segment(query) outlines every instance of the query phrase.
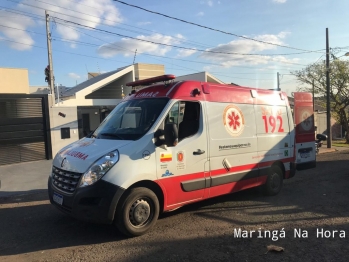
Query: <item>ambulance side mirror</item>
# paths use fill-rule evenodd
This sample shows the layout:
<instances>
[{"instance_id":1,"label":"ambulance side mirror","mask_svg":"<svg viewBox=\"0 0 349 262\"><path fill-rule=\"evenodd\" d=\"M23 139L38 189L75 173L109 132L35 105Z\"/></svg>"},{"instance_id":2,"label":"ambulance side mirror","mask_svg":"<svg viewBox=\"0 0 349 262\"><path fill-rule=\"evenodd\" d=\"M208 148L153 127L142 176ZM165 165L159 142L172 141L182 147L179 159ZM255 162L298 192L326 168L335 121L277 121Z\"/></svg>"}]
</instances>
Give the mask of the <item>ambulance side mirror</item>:
<instances>
[{"instance_id":1,"label":"ambulance side mirror","mask_svg":"<svg viewBox=\"0 0 349 262\"><path fill-rule=\"evenodd\" d=\"M176 124L174 123L167 123L165 126L164 132L165 140L165 144L169 147L176 146L178 143L178 129Z\"/></svg>"},{"instance_id":2,"label":"ambulance side mirror","mask_svg":"<svg viewBox=\"0 0 349 262\"><path fill-rule=\"evenodd\" d=\"M316 137L316 139L324 141L328 140L327 139L327 135L321 134L317 134Z\"/></svg>"}]
</instances>

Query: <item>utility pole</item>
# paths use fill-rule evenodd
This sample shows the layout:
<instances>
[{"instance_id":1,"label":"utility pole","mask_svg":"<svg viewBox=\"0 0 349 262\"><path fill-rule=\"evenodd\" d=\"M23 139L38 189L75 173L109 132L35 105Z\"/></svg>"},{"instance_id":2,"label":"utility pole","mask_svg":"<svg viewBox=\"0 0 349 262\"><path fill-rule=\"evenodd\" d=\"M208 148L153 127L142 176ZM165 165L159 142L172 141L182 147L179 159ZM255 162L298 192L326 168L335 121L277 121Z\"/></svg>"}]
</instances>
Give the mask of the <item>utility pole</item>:
<instances>
[{"instance_id":1,"label":"utility pole","mask_svg":"<svg viewBox=\"0 0 349 262\"><path fill-rule=\"evenodd\" d=\"M281 91L280 86L279 76L279 72L277 72L277 91Z\"/></svg>"},{"instance_id":2,"label":"utility pole","mask_svg":"<svg viewBox=\"0 0 349 262\"><path fill-rule=\"evenodd\" d=\"M314 82L314 78L312 81L312 89L313 103L313 112L315 112L315 92L314 88L315 90Z\"/></svg>"},{"instance_id":3,"label":"utility pole","mask_svg":"<svg viewBox=\"0 0 349 262\"><path fill-rule=\"evenodd\" d=\"M330 100L330 89L329 64L329 45L328 28L326 28L326 79L327 97L326 101L327 107L327 133L328 137L327 138L327 148L331 148L332 146L332 138L331 123L331 119Z\"/></svg>"},{"instance_id":4,"label":"utility pole","mask_svg":"<svg viewBox=\"0 0 349 262\"><path fill-rule=\"evenodd\" d=\"M48 61L50 73L50 78L49 80L51 93L52 101L52 106L56 105L55 104L54 80L53 69L52 55L51 42L51 35L49 27L49 15L46 9L45 11L46 25L47 41L48 57Z\"/></svg>"},{"instance_id":5,"label":"utility pole","mask_svg":"<svg viewBox=\"0 0 349 262\"><path fill-rule=\"evenodd\" d=\"M59 105L60 101L60 88L58 84L56 85L57 95L57 102Z\"/></svg>"}]
</instances>

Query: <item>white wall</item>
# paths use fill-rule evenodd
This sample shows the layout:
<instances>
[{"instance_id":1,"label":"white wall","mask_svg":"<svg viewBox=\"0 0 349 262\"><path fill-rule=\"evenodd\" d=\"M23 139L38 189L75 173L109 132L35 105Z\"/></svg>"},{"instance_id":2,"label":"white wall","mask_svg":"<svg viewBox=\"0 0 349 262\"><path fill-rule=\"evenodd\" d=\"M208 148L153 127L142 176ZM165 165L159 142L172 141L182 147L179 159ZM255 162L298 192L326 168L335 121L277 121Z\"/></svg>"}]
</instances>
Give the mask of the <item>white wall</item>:
<instances>
[{"instance_id":1,"label":"white wall","mask_svg":"<svg viewBox=\"0 0 349 262\"><path fill-rule=\"evenodd\" d=\"M176 75L175 81L190 80L205 82L207 81L205 72L200 72L198 73L191 74L187 75L179 76L177 77Z\"/></svg>"},{"instance_id":2,"label":"white wall","mask_svg":"<svg viewBox=\"0 0 349 262\"><path fill-rule=\"evenodd\" d=\"M176 81L191 80L205 82L216 83L221 84L225 84L222 81L210 74L206 72L201 72L197 73L180 76L176 76L175 82Z\"/></svg>"},{"instance_id":3,"label":"white wall","mask_svg":"<svg viewBox=\"0 0 349 262\"><path fill-rule=\"evenodd\" d=\"M29 93L32 94L49 94L50 92L50 90L48 86L29 86Z\"/></svg>"},{"instance_id":4,"label":"white wall","mask_svg":"<svg viewBox=\"0 0 349 262\"><path fill-rule=\"evenodd\" d=\"M28 71L27 69L15 68L0 68L0 93L17 93L28 94L29 92L29 86Z\"/></svg>"},{"instance_id":5,"label":"white wall","mask_svg":"<svg viewBox=\"0 0 349 262\"><path fill-rule=\"evenodd\" d=\"M59 102L61 103L57 103L57 106L64 107L70 107L78 105L79 106L114 106L122 100L120 99L91 99L79 98L75 98L77 99L72 99L61 101Z\"/></svg>"},{"instance_id":6,"label":"white wall","mask_svg":"<svg viewBox=\"0 0 349 262\"><path fill-rule=\"evenodd\" d=\"M79 140L78 129L77 107L59 107L50 107L50 117L51 135L52 153L53 158L59 150L65 146L73 142ZM70 139L61 139L61 128L65 127L70 127ZM65 114L65 117L59 116L59 112Z\"/></svg>"}]
</instances>

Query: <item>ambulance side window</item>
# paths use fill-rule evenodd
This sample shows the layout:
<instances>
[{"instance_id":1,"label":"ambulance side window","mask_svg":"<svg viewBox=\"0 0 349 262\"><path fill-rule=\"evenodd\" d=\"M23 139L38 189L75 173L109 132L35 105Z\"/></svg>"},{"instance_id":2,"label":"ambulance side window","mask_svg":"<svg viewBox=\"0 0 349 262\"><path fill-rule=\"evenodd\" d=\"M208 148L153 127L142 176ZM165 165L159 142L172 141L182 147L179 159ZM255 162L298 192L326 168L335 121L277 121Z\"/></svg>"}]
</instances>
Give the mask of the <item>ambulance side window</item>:
<instances>
[{"instance_id":1,"label":"ambulance side window","mask_svg":"<svg viewBox=\"0 0 349 262\"><path fill-rule=\"evenodd\" d=\"M175 123L177 126L178 127L180 123L181 123L183 119L183 115L185 104L185 102L178 102L174 104L171 109L165 120L165 124L170 123Z\"/></svg>"},{"instance_id":2,"label":"ambulance side window","mask_svg":"<svg viewBox=\"0 0 349 262\"><path fill-rule=\"evenodd\" d=\"M178 102L174 104L171 109L167 117L166 118L165 124L169 123L173 123L177 124L177 128L178 126L178 114L179 102Z\"/></svg>"},{"instance_id":3,"label":"ambulance side window","mask_svg":"<svg viewBox=\"0 0 349 262\"><path fill-rule=\"evenodd\" d=\"M185 138L195 135L198 131L199 127L200 111L200 104L197 102L187 102L181 101L174 104L165 120L165 124L168 123L174 123L178 126L178 130L179 142Z\"/></svg>"}]
</instances>

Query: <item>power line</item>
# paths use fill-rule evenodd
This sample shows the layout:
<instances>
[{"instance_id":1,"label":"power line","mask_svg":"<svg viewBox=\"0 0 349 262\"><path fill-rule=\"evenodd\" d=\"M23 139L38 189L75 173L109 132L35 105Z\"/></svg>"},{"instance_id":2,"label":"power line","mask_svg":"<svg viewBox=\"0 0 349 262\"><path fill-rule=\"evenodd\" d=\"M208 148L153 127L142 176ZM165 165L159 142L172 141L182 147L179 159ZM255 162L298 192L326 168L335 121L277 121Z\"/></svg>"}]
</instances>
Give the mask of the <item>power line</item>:
<instances>
[{"instance_id":1,"label":"power line","mask_svg":"<svg viewBox=\"0 0 349 262\"><path fill-rule=\"evenodd\" d=\"M121 63L126 64L125 62L113 59L108 59L100 57L98 57L87 55L71 52L64 51L55 49L52 49L56 52L58 52L70 54L81 56L92 58L104 60L115 61ZM15 41L8 39L4 39L4 38L0 40L0 42L3 41L5 41L20 44L37 48L43 49L47 49L47 47L38 46L30 44L23 43L21 42Z\"/></svg>"},{"instance_id":2,"label":"power line","mask_svg":"<svg viewBox=\"0 0 349 262\"><path fill-rule=\"evenodd\" d=\"M46 34L37 32L34 31L21 29L17 28L4 25L0 24L0 27L3 27L17 30L22 31L33 33L46 36Z\"/></svg>"},{"instance_id":3,"label":"power line","mask_svg":"<svg viewBox=\"0 0 349 262\"><path fill-rule=\"evenodd\" d=\"M144 55L153 57L157 57L165 59L171 59L188 62L200 64L222 66L219 64L211 63L195 61L191 60L175 58L171 58L163 56L153 55L144 53L140 53L140 55ZM101 45L89 43L81 41L75 41L64 39L53 38L52 40L57 41L68 42L76 44L99 47ZM17 30L24 31L46 36L46 34L41 33L33 31L16 28L3 25L0 24L0 26ZM69 26L62 24L63 25L73 29L79 32L87 35L91 37L99 40L103 42L105 42L104 41L96 37L92 36L88 34L75 29ZM119 49L128 51L132 51L127 49L119 47L118 48L114 47L110 47L108 48L115 49ZM245 66L234 66L237 67L251 69L255 69L250 67ZM243 74L255 74L257 73L237 73L238 75ZM258 74L275 74L273 73L260 73L260 71ZM194 69L189 69L192 70Z\"/></svg>"},{"instance_id":4,"label":"power line","mask_svg":"<svg viewBox=\"0 0 349 262\"><path fill-rule=\"evenodd\" d=\"M150 54L140 52L139 55L143 55L147 56L156 57L167 59L183 61L187 62L203 64L208 65L222 66L221 64L205 62L196 61L185 59L175 58ZM69 26L65 24L61 23L58 22L58 24L62 25L77 31L78 32L101 41L104 43L111 44L115 46L117 46L117 45L107 42L99 38L78 30L73 26ZM272 62L279 63L286 63L288 64L305 66L307 65L302 64L289 62L283 61L274 61ZM133 50L128 49L124 48L118 46L119 49L128 51L133 53ZM247 66L246 66L233 66L235 67L242 68L255 69ZM112 47L107 47L110 48Z\"/></svg>"},{"instance_id":5,"label":"power line","mask_svg":"<svg viewBox=\"0 0 349 262\"><path fill-rule=\"evenodd\" d=\"M145 40L122 35L111 32L105 30L106 32L118 35L124 37L134 39L140 41L150 42L151 43L160 45L164 45L182 49L204 52L214 53L225 54L239 55L260 56L274 56L289 55L300 54L323 51L322 50L312 51L303 52L299 53L277 54L246 54L234 53L220 52L209 50L205 50L193 48L189 48L172 45L168 45L160 43ZM69 15L51 10L52 12L71 17L91 22L93 22L93 21ZM21 4L29 6L40 9L44 10L46 9L35 6L27 4L21 3L16 2L11 0L7 0L7 1L14 2L18 4ZM285 62L284 63L292 64L296 64L298 63ZM191 42L189 41L184 41L180 37L180 41L185 42ZM119 29L130 31L135 32L133 31L122 28ZM91 29L100 30L92 27L88 27ZM45 3L47 2L45 2L37 0L37 1ZM68 8L66 8L58 6L58 7L66 9ZM83 26L85 26L78 23L75 23ZM89 14L81 13L87 15ZM68 21L72 23L74 22Z\"/></svg>"},{"instance_id":6,"label":"power line","mask_svg":"<svg viewBox=\"0 0 349 262\"><path fill-rule=\"evenodd\" d=\"M92 58L106 60L111 61L115 61L124 65L131 65L123 61L121 61L113 59L109 59L98 57L87 55L71 52L64 51L55 49L52 49L56 52L58 52L75 55ZM5 41L15 43L33 47L43 49L48 49L45 47L39 46L20 42L7 39L1 39L1 41ZM193 71L197 73L202 72L194 69L188 68L181 66L175 65L175 66L184 68L186 69L175 69L178 70L183 70L181 71L189 70ZM231 77L231 75L225 75L220 73L212 72L210 73L214 73L216 75L227 77ZM257 80L254 78L247 78L233 77L236 79L255 80ZM266 81L270 81L273 79L257 79L260 80Z\"/></svg>"},{"instance_id":7,"label":"power line","mask_svg":"<svg viewBox=\"0 0 349 262\"><path fill-rule=\"evenodd\" d=\"M176 60L194 63L209 65L221 66L221 64L212 63L196 61L184 59L175 58L171 58L164 56L153 55L144 53L140 53L140 55L144 55L154 57L159 57L157 58ZM81 41L76 41L64 39L53 38L52 40L57 41L67 42L77 44L88 46L93 46L98 47L101 45L89 43ZM0 24L1 27L4 27L22 31L29 32L41 35L45 35L46 37L46 34L41 33L33 31L21 29L14 27L7 26L3 25ZM66 26L81 33L85 34L91 37L99 40L103 42L105 41L95 37L90 35L86 33L80 31L72 27L63 24L61 25ZM119 49L128 51L132 51L131 50L120 47L108 47L111 49ZM234 66L239 68L256 69L250 67L244 66ZM257 74L255 73L235 73L238 74ZM258 74L275 74L273 73L263 73L259 72Z\"/></svg>"},{"instance_id":8,"label":"power line","mask_svg":"<svg viewBox=\"0 0 349 262\"><path fill-rule=\"evenodd\" d=\"M64 13L55 11L47 8L42 8L37 6L24 3L20 3L12 0L6 0L8 1L23 5L43 10L51 11L50 12L62 15L81 20L94 23L97 22L80 17L78 17ZM187 43L191 45L205 47L210 47L210 46L193 41L185 40L176 36L171 36L174 38L181 41ZM142 32L132 30L116 26L112 26L101 22L99 23L102 24L106 26L112 27L134 33L143 34ZM114 20L104 18L104 20L109 21L127 26L132 27L143 30L148 31L155 33L158 33L151 30L148 30L133 26L125 24L125 23L118 22ZM71 9L57 5L38 0L35 1L43 3L50 5L50 6L54 6L71 11ZM81 12L77 11L73 12L78 13L88 16L100 19L100 17L95 16Z\"/></svg>"},{"instance_id":9,"label":"power line","mask_svg":"<svg viewBox=\"0 0 349 262\"><path fill-rule=\"evenodd\" d=\"M265 44L272 45L280 47L292 49L302 51L311 52L315 52L317 51L312 51L283 45L267 42L251 38L246 37L241 35L239 35L221 30L212 28L207 26L205 26L174 17L157 12L146 9L139 6L134 5L118 0L112 0L131 7L132 7L151 13L155 14L178 21L196 26L210 30L222 33L224 34L231 35L241 38Z\"/></svg>"},{"instance_id":10,"label":"power line","mask_svg":"<svg viewBox=\"0 0 349 262\"><path fill-rule=\"evenodd\" d=\"M298 80L295 79L291 79L293 80L288 80L284 82L281 82L282 85L288 83L292 82L296 82Z\"/></svg>"},{"instance_id":11,"label":"power line","mask_svg":"<svg viewBox=\"0 0 349 262\"><path fill-rule=\"evenodd\" d=\"M188 70L193 71L199 73L197 72L201 72L194 69L182 66L181 66L174 64L174 66L180 67L184 69L175 69L178 70L186 71ZM209 72L211 73L218 76L231 77L231 75L225 75L218 72ZM234 79L238 79L251 80L256 80L256 78L246 78L238 77L234 77ZM265 81L273 81L273 79L262 79L258 78L258 80Z\"/></svg>"},{"instance_id":12,"label":"power line","mask_svg":"<svg viewBox=\"0 0 349 262\"><path fill-rule=\"evenodd\" d=\"M279 54L246 54L231 52L221 52L217 51L207 50L192 48L182 47L174 45L165 44L137 38L114 33L104 30L105 31L119 36L128 38L140 41L147 42L155 44L168 46L187 50L204 52L222 54L240 55L247 56L277 56L292 55L317 52L323 51L321 50L312 51L301 49L295 48L291 48L296 50L305 51L297 53ZM11 0L6 0L8 1L44 10L48 10L55 13L76 18L82 20L93 22L93 21L81 18L76 17L55 11L34 6L29 4L21 3ZM284 47L290 48L289 47L271 43L266 42L250 38L239 36L243 38L263 43ZM98 30L103 30L92 27L86 26L81 24L66 20L55 17L58 19L68 22L77 24L91 29ZM94 17L94 16L84 13L76 11L78 13ZM130 4L122 2L123 1L113 0L128 5ZM208 29L217 31L218 30L207 27ZM43 1L37 0L37 1L48 4L48 3ZM123 30L130 31L129 29L119 28ZM169 17L169 18L185 21L180 19ZM54 5L61 8L68 9L60 6ZM220 31L228 34L232 34L222 31ZM133 6L142 9L141 7ZM143 9L147 11L152 12L146 9ZM196 25L198 24L190 23ZM129 5L132 6L134 5ZM203 27L205 26L200 26ZM237 36L239 35L234 35Z\"/></svg>"},{"instance_id":13,"label":"power line","mask_svg":"<svg viewBox=\"0 0 349 262\"><path fill-rule=\"evenodd\" d=\"M200 46L209 48L213 46L211 46L194 41L185 40L176 36L170 35L173 37L181 41L181 42L185 42L194 45L194 44ZM125 26L131 27L142 30L147 31L153 33L159 33L155 31L134 26L124 23L119 22L114 20L104 18L104 20L113 22L124 25ZM74 2L74 0L68 0L68 1L95 9L96 8L85 4L79 3ZM76 11L73 12L75 12L98 18L100 17L92 16L92 15ZM44 3L51 5L54 5L53 4L38 0L36 0L36 1ZM53 6L56 6L65 9L70 9L61 6L55 5ZM131 31L126 29L120 28L120 29L128 31ZM106 25L111 27L112 26L103 23L101 24ZM141 33L143 32L132 31L137 33ZM161 33L159 34L163 34L163 35L165 34Z\"/></svg>"},{"instance_id":14,"label":"power line","mask_svg":"<svg viewBox=\"0 0 349 262\"><path fill-rule=\"evenodd\" d=\"M1 6L0 7L5 9L0 9L6 12L13 13L15 14L29 17L41 20L45 20L46 19L42 18L43 17L32 13L21 11L14 9L9 8ZM10 11L11 10L13 11Z\"/></svg>"},{"instance_id":15,"label":"power line","mask_svg":"<svg viewBox=\"0 0 349 262\"><path fill-rule=\"evenodd\" d=\"M174 45L156 42L149 40L142 39L134 37L124 35L109 31L108 30L100 29L85 25L83 25L79 23L67 20L56 17L53 17L64 22L74 24L83 27L98 31L104 32L122 37L123 37L135 40L154 44L159 45L170 47L174 47L174 48L187 50L203 52L204 53L227 54L231 55L252 56L278 56L291 55L309 53L314 52L312 51L307 51L298 53L278 54L254 54L246 53L226 52L216 51L199 49L193 48L185 47Z\"/></svg>"}]
</instances>

